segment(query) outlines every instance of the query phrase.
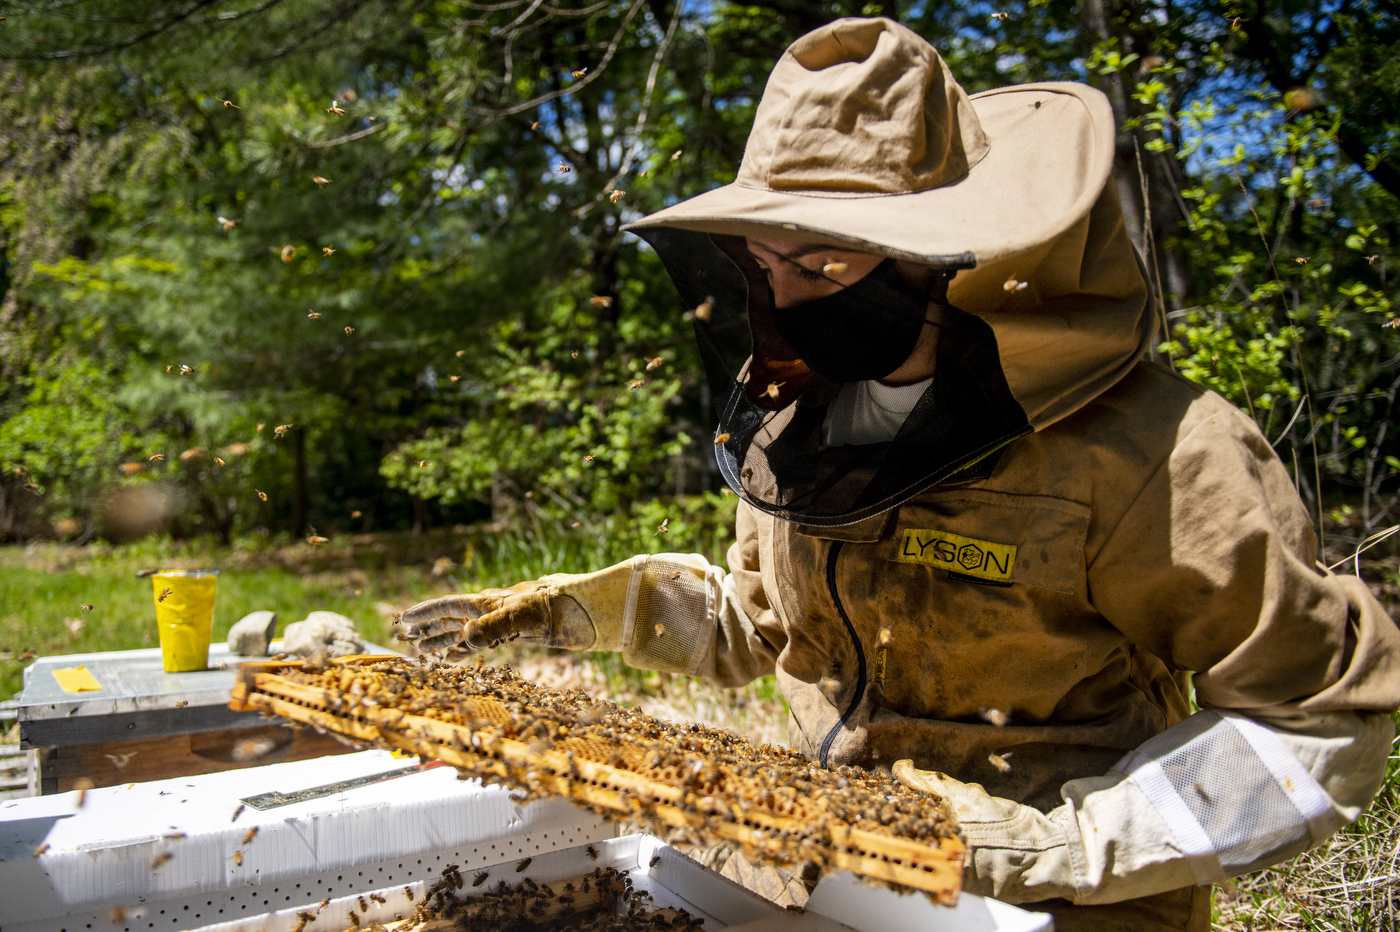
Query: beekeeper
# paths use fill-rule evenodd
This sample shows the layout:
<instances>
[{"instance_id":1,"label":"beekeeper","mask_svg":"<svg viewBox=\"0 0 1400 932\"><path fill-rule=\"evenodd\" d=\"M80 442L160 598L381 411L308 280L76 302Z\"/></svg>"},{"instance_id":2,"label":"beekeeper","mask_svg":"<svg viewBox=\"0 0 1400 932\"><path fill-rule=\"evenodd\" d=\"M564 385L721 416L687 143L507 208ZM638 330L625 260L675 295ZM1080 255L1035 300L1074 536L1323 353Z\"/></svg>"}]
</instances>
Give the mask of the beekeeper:
<instances>
[{"instance_id":1,"label":"beekeeper","mask_svg":"<svg viewBox=\"0 0 1400 932\"><path fill-rule=\"evenodd\" d=\"M1314 530L1286 471L1252 420L1215 394L1146 359L1157 324L1110 176L1116 133L1106 98L1080 83L1032 84L967 96L927 41L888 19L841 19L796 41L773 69L735 182L647 217L630 228L655 248L696 319L696 334L720 414L715 446L722 474L741 499L728 573L694 554L645 555L591 575L552 575L508 589L429 600L404 615L404 630L424 647L461 655L509 637L567 649L619 651L631 666L696 675L733 687L774 672L791 708L793 744L820 763L887 767L905 784L945 796L970 842L965 889L1054 913L1060 930L1208 929L1211 883L1273 864L1315 845L1358 816L1382 784L1400 692L1400 632L1357 577L1333 575L1317 563Z\"/></svg>"}]
</instances>

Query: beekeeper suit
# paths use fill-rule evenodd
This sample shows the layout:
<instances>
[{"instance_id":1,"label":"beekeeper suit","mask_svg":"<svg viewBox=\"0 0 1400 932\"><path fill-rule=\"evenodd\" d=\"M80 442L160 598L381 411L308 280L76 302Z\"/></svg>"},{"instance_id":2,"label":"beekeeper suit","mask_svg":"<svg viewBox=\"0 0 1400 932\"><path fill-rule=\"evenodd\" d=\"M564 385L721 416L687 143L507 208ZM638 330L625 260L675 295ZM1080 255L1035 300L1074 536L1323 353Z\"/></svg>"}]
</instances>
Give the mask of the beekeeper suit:
<instances>
[{"instance_id":1,"label":"beekeeper suit","mask_svg":"<svg viewBox=\"0 0 1400 932\"><path fill-rule=\"evenodd\" d=\"M404 629L425 646L463 654L511 636L563 648L619 651L633 667L687 673L733 687L774 672L791 709L793 744L820 763L888 767L904 783L945 797L969 841L965 889L1054 913L1060 930L1208 929L1211 883L1288 859L1356 819L1382 783L1400 692L1400 632L1358 578L1334 575L1317 564L1314 531L1286 471L1254 423L1226 401L1146 358L1156 324L1110 177L1115 133L1110 108L1099 91L1072 82L1018 86L967 97L929 43L888 19L842 19L797 40L771 73L736 182L647 217L630 228L654 247L696 318L696 334L720 414L716 449L723 476L741 498L728 573L695 555L645 555L595 574L550 576L509 589L431 600L405 614ZM818 298L793 305L775 300L775 265L819 254L822 244L876 257L856 282L842 261L802 271L834 282ZM880 378L932 345L929 378L887 386Z\"/></svg>"}]
</instances>

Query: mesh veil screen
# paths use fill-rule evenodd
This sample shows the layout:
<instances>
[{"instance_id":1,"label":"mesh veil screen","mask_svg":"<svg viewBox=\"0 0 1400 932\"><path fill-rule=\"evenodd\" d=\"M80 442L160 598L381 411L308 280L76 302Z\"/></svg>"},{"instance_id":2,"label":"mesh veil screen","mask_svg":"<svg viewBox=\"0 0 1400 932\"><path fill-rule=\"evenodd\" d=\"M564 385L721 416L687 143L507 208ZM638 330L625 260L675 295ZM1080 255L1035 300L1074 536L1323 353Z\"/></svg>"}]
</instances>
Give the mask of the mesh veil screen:
<instances>
[{"instance_id":1,"label":"mesh veil screen","mask_svg":"<svg viewBox=\"0 0 1400 932\"><path fill-rule=\"evenodd\" d=\"M687 672L702 639L714 636L707 622L707 595L705 570L686 562L653 557L645 565L639 590L631 644L624 654L628 664L634 667L672 672Z\"/></svg>"},{"instance_id":2,"label":"mesh veil screen","mask_svg":"<svg viewBox=\"0 0 1400 932\"><path fill-rule=\"evenodd\" d=\"M694 319L697 338L725 442L715 445L719 468L730 486L755 507L786 520L821 526L844 526L893 508L991 455L1007 443L1032 429L1006 382L992 328L981 319L938 302L935 324L940 331L934 378L892 443L821 448L821 427L837 386L811 375L790 382L773 375L773 399L765 395L763 378L793 368L780 346L771 360L754 350L754 335L765 331L750 321L751 308L768 306L767 283L744 270L706 233L652 227L638 232L657 250L688 309L706 305L707 317Z\"/></svg>"}]
</instances>

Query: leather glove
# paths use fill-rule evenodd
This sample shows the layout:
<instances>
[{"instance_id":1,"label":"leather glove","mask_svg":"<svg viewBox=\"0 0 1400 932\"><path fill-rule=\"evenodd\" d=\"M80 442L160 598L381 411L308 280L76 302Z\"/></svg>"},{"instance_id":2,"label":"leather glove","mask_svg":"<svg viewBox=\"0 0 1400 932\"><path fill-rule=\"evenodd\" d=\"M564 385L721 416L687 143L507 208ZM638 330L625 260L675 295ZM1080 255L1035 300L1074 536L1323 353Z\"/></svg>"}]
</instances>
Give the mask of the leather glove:
<instances>
[{"instance_id":1,"label":"leather glove","mask_svg":"<svg viewBox=\"0 0 1400 932\"><path fill-rule=\"evenodd\" d=\"M442 651L451 657L466 655L517 638L533 644L570 650L617 650L621 647L622 626L633 562L629 561L589 574L554 574L503 589L489 589L478 593L446 596L425 601L405 611L395 627L398 638L415 643L421 651Z\"/></svg>"}]
</instances>

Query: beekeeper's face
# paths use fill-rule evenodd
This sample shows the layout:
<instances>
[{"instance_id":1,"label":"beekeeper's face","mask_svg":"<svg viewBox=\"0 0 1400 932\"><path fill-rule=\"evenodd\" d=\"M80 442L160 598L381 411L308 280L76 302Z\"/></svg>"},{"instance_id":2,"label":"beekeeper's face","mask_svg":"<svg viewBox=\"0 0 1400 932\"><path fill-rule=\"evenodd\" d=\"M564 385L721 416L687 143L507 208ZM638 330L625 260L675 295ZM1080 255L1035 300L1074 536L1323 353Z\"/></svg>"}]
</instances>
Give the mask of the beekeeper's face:
<instances>
[{"instance_id":1,"label":"beekeeper's face","mask_svg":"<svg viewBox=\"0 0 1400 932\"><path fill-rule=\"evenodd\" d=\"M792 307L830 294L865 277L881 263L882 256L827 245L803 243L791 240L750 238L746 240L749 251L768 275L776 306L780 308Z\"/></svg>"}]
</instances>

